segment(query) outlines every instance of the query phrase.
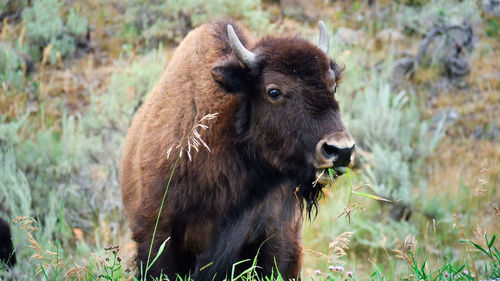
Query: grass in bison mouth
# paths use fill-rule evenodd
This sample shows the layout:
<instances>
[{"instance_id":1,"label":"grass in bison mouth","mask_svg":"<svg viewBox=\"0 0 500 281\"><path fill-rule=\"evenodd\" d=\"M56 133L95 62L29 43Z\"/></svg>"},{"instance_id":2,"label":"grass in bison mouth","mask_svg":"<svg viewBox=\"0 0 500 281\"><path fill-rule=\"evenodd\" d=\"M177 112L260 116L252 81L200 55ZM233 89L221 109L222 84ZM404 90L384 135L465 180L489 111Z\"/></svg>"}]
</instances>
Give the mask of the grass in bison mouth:
<instances>
[{"instance_id":1,"label":"grass in bison mouth","mask_svg":"<svg viewBox=\"0 0 500 281\"><path fill-rule=\"evenodd\" d=\"M332 182L336 179L347 172L348 167L331 167L333 168L320 169L316 171L316 180L312 183L314 184L321 183L319 184L326 185Z\"/></svg>"}]
</instances>

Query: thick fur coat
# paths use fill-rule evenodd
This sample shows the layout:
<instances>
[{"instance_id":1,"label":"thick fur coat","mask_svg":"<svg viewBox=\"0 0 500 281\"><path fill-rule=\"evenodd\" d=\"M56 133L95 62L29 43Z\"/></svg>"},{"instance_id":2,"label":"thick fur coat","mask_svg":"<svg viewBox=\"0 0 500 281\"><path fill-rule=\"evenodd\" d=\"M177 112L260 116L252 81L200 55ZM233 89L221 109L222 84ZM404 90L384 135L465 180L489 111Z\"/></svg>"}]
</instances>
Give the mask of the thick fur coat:
<instances>
[{"instance_id":1,"label":"thick fur coat","mask_svg":"<svg viewBox=\"0 0 500 281\"><path fill-rule=\"evenodd\" d=\"M158 84L147 98L132 122L124 145L121 166L121 181L123 201L138 249L137 256L138 267L145 268L157 216L172 170L175 166L159 221L150 260L156 256L159 246L169 237L165 250L147 274L155 277L162 273L174 279L177 274L200 280L221 280L231 273L234 262L257 257L259 274L269 274L277 268L286 280L299 276L301 260L301 227L303 206L311 210L321 192L321 185L313 185L316 169L310 164L319 140L331 131L340 132L344 129L334 97L334 88L340 77L340 68L313 44L299 38L266 37L255 43L243 28L234 21L218 21L205 24L190 32L177 48ZM259 63L251 69L244 66L234 55L228 40L226 25L232 24L243 45L258 53ZM284 98L277 101L266 96L266 84L280 86ZM198 153L193 146L194 127L210 150L200 144ZM252 263L247 262L235 267L237 271L248 268ZM205 115L217 113L214 120L202 120ZM208 129L197 127L199 123L207 125Z\"/></svg>"}]
</instances>

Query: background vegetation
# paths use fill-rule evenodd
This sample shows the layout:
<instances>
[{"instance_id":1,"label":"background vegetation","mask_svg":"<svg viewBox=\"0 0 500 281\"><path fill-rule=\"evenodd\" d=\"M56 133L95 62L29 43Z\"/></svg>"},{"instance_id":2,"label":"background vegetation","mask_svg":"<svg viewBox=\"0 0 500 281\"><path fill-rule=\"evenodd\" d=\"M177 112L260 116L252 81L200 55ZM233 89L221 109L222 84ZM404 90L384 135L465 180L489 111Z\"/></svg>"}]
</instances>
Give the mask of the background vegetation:
<instances>
[{"instance_id":1,"label":"background vegetation","mask_svg":"<svg viewBox=\"0 0 500 281\"><path fill-rule=\"evenodd\" d=\"M121 205L118 177L120 148L132 117L161 74L176 46L189 31L209 19L230 16L240 20L259 37L265 34L298 34L313 41L317 40L317 19L325 21L331 35L331 56L346 66L344 79L338 91L344 121L356 140L359 149L356 164L350 173L325 190L318 217L313 221L304 223L304 278L343 280L352 278L360 280L435 280L500 278L500 262L495 235L500 233L500 35L500 9L497 1L448 0L380 1L330 1L190 0L147 1L143 0L97 0L75 1L49 0L1 0L0 8L0 216L11 223L18 264L12 269L0 268L0 277L21 280L118 280L132 278L130 259L134 249ZM359 192L388 198L391 203L360 196Z\"/></svg>"}]
</instances>

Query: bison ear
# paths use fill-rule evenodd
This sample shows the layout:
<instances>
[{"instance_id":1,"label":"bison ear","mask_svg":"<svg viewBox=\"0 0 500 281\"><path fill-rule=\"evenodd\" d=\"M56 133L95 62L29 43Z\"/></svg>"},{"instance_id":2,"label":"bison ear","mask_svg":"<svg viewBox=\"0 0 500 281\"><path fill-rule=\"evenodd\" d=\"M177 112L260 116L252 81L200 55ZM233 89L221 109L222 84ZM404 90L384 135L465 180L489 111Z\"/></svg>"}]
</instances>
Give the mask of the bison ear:
<instances>
[{"instance_id":1,"label":"bison ear","mask_svg":"<svg viewBox=\"0 0 500 281\"><path fill-rule=\"evenodd\" d=\"M226 63L219 65L214 66L211 71L212 78L224 89L228 92L233 93L240 92L244 88L245 84L246 71L239 63L235 62L226 62Z\"/></svg>"}]
</instances>

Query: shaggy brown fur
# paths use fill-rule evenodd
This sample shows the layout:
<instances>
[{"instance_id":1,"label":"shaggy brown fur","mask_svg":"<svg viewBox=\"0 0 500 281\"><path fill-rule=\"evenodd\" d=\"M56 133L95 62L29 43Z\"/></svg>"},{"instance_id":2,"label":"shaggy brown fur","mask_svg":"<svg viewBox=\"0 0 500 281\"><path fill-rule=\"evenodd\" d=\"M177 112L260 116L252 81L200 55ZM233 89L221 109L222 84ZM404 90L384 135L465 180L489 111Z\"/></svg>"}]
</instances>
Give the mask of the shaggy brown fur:
<instances>
[{"instance_id":1,"label":"shaggy brown fur","mask_svg":"<svg viewBox=\"0 0 500 281\"><path fill-rule=\"evenodd\" d=\"M207 114L218 113L217 117L208 123L209 129L199 133L211 150L191 151L192 161L184 151L176 167L161 215L151 257L155 257L161 243L169 237L165 250L147 275L156 276L163 273L174 279L177 274L200 280L222 280L230 272L233 263L258 256L259 274L269 274L277 266L286 281L299 275L301 259L301 228L303 201L309 212L321 193L321 186L313 186L316 170L311 163L318 141L329 134L345 131L334 96L334 88L340 76L340 68L313 44L299 38L265 37L255 44L243 28L233 21L218 21L205 24L190 32L178 47L160 81L148 97L133 121L124 144L121 168L122 198L133 233L133 239L138 243L137 264L145 268L155 223L168 180L179 151L176 146L189 138L192 128ZM235 57L229 44L226 29L228 22L234 27L243 45L258 55L259 64L249 70ZM266 85L275 84L283 94L282 98L273 101L267 94ZM240 270L250 267L248 262L236 267ZM167 153L173 146L172 155L167 158Z\"/></svg>"}]
</instances>

